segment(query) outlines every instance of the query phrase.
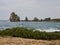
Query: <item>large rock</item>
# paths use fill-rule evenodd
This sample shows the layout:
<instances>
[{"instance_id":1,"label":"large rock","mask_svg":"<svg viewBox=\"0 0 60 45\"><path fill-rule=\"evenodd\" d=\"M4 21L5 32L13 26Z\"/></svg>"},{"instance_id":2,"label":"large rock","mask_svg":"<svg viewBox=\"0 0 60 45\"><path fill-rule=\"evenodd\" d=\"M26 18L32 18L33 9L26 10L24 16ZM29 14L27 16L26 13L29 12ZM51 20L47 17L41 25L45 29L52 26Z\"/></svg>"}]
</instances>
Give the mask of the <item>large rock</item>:
<instances>
[{"instance_id":1,"label":"large rock","mask_svg":"<svg viewBox=\"0 0 60 45\"><path fill-rule=\"evenodd\" d=\"M34 17L33 21L38 21L40 20L36 17Z\"/></svg>"},{"instance_id":2,"label":"large rock","mask_svg":"<svg viewBox=\"0 0 60 45\"><path fill-rule=\"evenodd\" d=\"M12 12L10 16L10 19L8 19L12 22L16 22L20 21L20 17L13 12Z\"/></svg>"},{"instance_id":3,"label":"large rock","mask_svg":"<svg viewBox=\"0 0 60 45\"><path fill-rule=\"evenodd\" d=\"M25 21L29 21L27 16L26 18L25 16Z\"/></svg>"},{"instance_id":4,"label":"large rock","mask_svg":"<svg viewBox=\"0 0 60 45\"><path fill-rule=\"evenodd\" d=\"M51 20L50 16L49 18L45 18L44 22L45 21L51 21Z\"/></svg>"}]
</instances>

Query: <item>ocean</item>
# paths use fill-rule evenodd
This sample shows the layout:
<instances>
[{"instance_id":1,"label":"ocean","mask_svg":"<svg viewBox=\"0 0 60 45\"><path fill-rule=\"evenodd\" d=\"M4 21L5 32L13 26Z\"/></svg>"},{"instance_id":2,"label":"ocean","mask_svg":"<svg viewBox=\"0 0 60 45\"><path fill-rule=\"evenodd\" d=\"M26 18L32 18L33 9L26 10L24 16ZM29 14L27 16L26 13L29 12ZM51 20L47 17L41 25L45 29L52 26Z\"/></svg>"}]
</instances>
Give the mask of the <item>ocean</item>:
<instances>
[{"instance_id":1,"label":"ocean","mask_svg":"<svg viewBox=\"0 0 60 45\"><path fill-rule=\"evenodd\" d=\"M30 28L36 30L44 31L51 32L56 31L60 31L60 22L21 22L23 21L19 22L11 22L7 20L0 20L0 30L6 29L7 28L20 27Z\"/></svg>"}]
</instances>

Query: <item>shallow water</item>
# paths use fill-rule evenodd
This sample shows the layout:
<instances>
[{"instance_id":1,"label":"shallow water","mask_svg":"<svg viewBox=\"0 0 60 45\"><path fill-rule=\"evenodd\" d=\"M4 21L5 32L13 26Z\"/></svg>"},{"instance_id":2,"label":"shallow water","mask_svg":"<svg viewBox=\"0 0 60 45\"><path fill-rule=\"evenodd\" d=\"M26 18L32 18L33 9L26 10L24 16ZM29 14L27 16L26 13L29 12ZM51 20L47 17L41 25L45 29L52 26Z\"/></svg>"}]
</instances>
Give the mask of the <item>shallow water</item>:
<instances>
[{"instance_id":1,"label":"shallow water","mask_svg":"<svg viewBox=\"0 0 60 45\"><path fill-rule=\"evenodd\" d=\"M12 22L5 20L0 20L0 29L3 29L16 27L23 27L30 28L38 30L47 31L49 32L54 31L60 31L60 22Z\"/></svg>"}]
</instances>

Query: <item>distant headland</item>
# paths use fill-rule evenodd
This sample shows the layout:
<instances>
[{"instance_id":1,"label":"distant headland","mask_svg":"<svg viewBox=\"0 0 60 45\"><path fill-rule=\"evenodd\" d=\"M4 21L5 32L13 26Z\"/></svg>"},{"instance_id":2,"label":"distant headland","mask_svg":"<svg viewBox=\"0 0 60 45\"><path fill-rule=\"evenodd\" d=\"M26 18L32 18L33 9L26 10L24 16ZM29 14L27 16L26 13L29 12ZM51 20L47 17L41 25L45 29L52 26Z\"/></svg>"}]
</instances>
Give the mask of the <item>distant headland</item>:
<instances>
[{"instance_id":1,"label":"distant headland","mask_svg":"<svg viewBox=\"0 0 60 45\"><path fill-rule=\"evenodd\" d=\"M24 20L20 20L20 17L16 14L14 13L16 12L12 12L10 15L9 21L10 19L11 22L15 22L24 21L28 21L32 22L30 21L35 22L35 21L38 22L46 21L51 22L60 22L60 18L52 19L50 17L43 19L39 19L36 17L33 18L33 20L29 20L27 16L26 16Z\"/></svg>"}]
</instances>

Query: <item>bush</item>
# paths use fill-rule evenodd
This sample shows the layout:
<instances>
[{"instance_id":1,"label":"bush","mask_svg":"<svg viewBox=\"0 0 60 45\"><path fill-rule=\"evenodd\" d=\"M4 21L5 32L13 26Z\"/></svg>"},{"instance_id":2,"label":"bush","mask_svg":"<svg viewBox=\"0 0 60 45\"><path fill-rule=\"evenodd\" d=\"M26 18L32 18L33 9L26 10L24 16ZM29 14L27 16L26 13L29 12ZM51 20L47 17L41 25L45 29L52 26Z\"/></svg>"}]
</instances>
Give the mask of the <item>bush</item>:
<instances>
[{"instance_id":1,"label":"bush","mask_svg":"<svg viewBox=\"0 0 60 45\"><path fill-rule=\"evenodd\" d=\"M60 32L41 32L37 30L30 29L19 27L21 28L17 27L15 28L8 29L2 30L0 30L0 36L7 36L18 37L27 38L38 39L49 40L53 40L60 39Z\"/></svg>"}]
</instances>

